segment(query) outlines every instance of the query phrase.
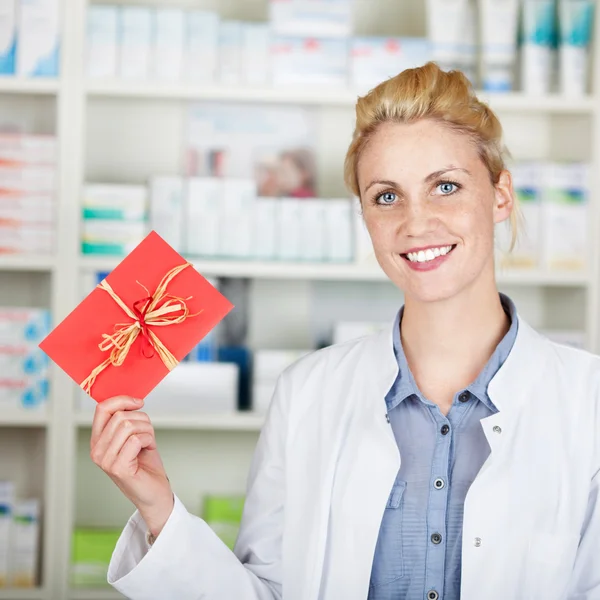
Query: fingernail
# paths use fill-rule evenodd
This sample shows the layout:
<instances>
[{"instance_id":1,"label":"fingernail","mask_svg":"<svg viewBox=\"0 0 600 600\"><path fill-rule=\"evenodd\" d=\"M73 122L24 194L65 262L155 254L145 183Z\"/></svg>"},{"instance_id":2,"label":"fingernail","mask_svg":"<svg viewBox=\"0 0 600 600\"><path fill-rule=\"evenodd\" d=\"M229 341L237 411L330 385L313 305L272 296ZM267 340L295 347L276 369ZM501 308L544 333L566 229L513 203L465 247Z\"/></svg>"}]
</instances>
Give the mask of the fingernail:
<instances>
[{"instance_id":1,"label":"fingernail","mask_svg":"<svg viewBox=\"0 0 600 600\"><path fill-rule=\"evenodd\" d=\"M142 404L143 402L143 400L138 398L135 398L134 401L136 404Z\"/></svg>"}]
</instances>

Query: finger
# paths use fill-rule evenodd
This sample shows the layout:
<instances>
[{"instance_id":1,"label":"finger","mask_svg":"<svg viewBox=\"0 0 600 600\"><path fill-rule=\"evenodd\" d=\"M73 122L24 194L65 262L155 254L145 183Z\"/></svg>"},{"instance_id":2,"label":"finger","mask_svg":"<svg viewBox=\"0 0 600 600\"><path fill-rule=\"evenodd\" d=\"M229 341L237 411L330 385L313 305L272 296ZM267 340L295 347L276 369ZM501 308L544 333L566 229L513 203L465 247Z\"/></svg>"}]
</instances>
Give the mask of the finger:
<instances>
[{"instance_id":1,"label":"finger","mask_svg":"<svg viewBox=\"0 0 600 600\"><path fill-rule=\"evenodd\" d=\"M154 431L152 426L149 422L141 421L125 420L117 430L107 446L106 450L100 458L100 465L103 470L107 471L111 468L123 446L132 435L148 434L154 437Z\"/></svg>"},{"instance_id":2,"label":"finger","mask_svg":"<svg viewBox=\"0 0 600 600\"><path fill-rule=\"evenodd\" d=\"M119 479L122 478L128 474L132 474L134 464L141 450L146 449L156 449L156 443L153 435L145 434L137 434L129 437L123 446L111 468L113 476Z\"/></svg>"},{"instance_id":3,"label":"finger","mask_svg":"<svg viewBox=\"0 0 600 600\"><path fill-rule=\"evenodd\" d=\"M137 410L143 406L143 400L139 400L124 396L117 396L101 402L96 406L94 418L92 425L91 440L90 442L92 447L101 434L103 430L112 417L114 413L120 410Z\"/></svg>"},{"instance_id":4,"label":"finger","mask_svg":"<svg viewBox=\"0 0 600 600\"><path fill-rule=\"evenodd\" d=\"M134 423L139 421L147 423L151 425L150 419L146 413L137 411L117 411L113 415L108 423L104 428L98 439L96 439L91 447L90 454L91 458L96 464L100 465L108 448L119 429L128 426L123 424L126 422Z\"/></svg>"}]
</instances>

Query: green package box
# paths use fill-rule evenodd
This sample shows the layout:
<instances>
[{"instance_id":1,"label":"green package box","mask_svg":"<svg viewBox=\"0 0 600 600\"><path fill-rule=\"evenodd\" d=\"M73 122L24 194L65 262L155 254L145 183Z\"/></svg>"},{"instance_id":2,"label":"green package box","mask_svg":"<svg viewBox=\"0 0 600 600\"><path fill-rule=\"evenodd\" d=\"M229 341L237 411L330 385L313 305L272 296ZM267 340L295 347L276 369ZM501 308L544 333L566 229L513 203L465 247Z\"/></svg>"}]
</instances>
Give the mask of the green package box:
<instances>
[{"instance_id":1,"label":"green package box","mask_svg":"<svg viewBox=\"0 0 600 600\"><path fill-rule=\"evenodd\" d=\"M72 587L93 587L108 586L107 575L109 563L122 529L94 528L76 528L72 536L71 583Z\"/></svg>"},{"instance_id":2,"label":"green package box","mask_svg":"<svg viewBox=\"0 0 600 600\"><path fill-rule=\"evenodd\" d=\"M240 527L245 497L237 495L230 496L224 495L209 495L204 497L203 510L203 518L224 543L231 549L234 547Z\"/></svg>"}]
</instances>

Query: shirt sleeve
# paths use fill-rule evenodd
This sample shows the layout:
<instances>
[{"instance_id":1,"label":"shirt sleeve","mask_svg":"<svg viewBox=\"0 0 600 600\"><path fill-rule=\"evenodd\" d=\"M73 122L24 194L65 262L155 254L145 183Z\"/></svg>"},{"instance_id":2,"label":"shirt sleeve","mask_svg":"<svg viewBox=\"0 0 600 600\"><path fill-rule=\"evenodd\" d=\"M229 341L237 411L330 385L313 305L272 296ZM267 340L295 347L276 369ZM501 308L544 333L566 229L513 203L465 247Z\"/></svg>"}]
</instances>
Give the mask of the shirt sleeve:
<instances>
[{"instance_id":1,"label":"shirt sleeve","mask_svg":"<svg viewBox=\"0 0 600 600\"><path fill-rule=\"evenodd\" d=\"M229 597L238 600L282 600L282 544L284 520L285 478L285 442L287 435L287 395L284 391L284 375L281 376L253 457L240 532L234 552L229 549L203 520L189 513L179 498L175 496L173 511L151 548L147 541L147 527L138 511L131 517L118 541L109 566L108 581L115 589L131 600L163 600L170 597L179 600L222 600Z\"/></svg>"}]
</instances>

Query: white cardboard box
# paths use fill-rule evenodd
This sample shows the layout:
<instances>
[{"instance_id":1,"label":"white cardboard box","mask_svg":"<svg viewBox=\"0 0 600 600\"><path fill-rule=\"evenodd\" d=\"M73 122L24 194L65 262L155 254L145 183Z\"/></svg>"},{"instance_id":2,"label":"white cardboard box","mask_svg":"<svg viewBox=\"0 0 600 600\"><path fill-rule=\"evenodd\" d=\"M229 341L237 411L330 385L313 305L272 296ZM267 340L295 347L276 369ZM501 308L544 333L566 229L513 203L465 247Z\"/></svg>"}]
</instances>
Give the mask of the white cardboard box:
<instances>
[{"instance_id":1,"label":"white cardboard box","mask_svg":"<svg viewBox=\"0 0 600 600\"><path fill-rule=\"evenodd\" d=\"M13 482L9 481L0 481L0 588L8 587L9 583L9 565L10 543L10 537L12 518L12 513L14 509L15 495L15 487Z\"/></svg>"},{"instance_id":2,"label":"white cardboard box","mask_svg":"<svg viewBox=\"0 0 600 600\"><path fill-rule=\"evenodd\" d=\"M326 201L319 199L306 199L301 201L299 206L300 210L300 219L298 225L300 232L300 254L299 258L303 260L316 262L325 260L326 255L325 250L325 225Z\"/></svg>"},{"instance_id":3,"label":"white cardboard box","mask_svg":"<svg viewBox=\"0 0 600 600\"><path fill-rule=\"evenodd\" d=\"M288 261L294 261L299 259L301 255L301 239L299 226L301 214L301 200L290 198L283 198L279 200L279 206L278 215L279 219L277 229L279 233L277 241L277 259Z\"/></svg>"},{"instance_id":4,"label":"white cardboard box","mask_svg":"<svg viewBox=\"0 0 600 600\"><path fill-rule=\"evenodd\" d=\"M241 21L225 20L220 22L219 33L219 66L218 79L222 84L233 85L241 83L242 79L242 62L243 24Z\"/></svg>"},{"instance_id":5,"label":"white cardboard box","mask_svg":"<svg viewBox=\"0 0 600 600\"><path fill-rule=\"evenodd\" d=\"M150 218L151 228L155 231L178 252L184 252L184 219L185 197L185 184L183 178L170 176L158 176L152 178L150 184Z\"/></svg>"},{"instance_id":6,"label":"white cardboard box","mask_svg":"<svg viewBox=\"0 0 600 600\"><path fill-rule=\"evenodd\" d=\"M16 0L0 0L0 75L14 75L16 64L16 35L17 27Z\"/></svg>"},{"instance_id":7,"label":"white cardboard box","mask_svg":"<svg viewBox=\"0 0 600 600\"><path fill-rule=\"evenodd\" d=\"M265 260L272 260L276 258L278 245L278 226L279 198L258 197L255 202L253 230L252 253L253 258Z\"/></svg>"},{"instance_id":8,"label":"white cardboard box","mask_svg":"<svg viewBox=\"0 0 600 600\"><path fill-rule=\"evenodd\" d=\"M87 43L86 50L87 76L92 79L113 78L117 75L118 36L119 10L117 6L101 5L89 5L87 16Z\"/></svg>"},{"instance_id":9,"label":"white cardboard box","mask_svg":"<svg viewBox=\"0 0 600 600\"><path fill-rule=\"evenodd\" d=\"M270 50L271 36L268 24L264 23L244 23L242 34L242 76L243 82L249 85L267 85L270 81Z\"/></svg>"},{"instance_id":10,"label":"white cardboard box","mask_svg":"<svg viewBox=\"0 0 600 600\"><path fill-rule=\"evenodd\" d=\"M119 74L123 79L134 80L142 80L148 78L151 72L150 65L152 53L152 44L154 33L154 11L149 8L130 6L123 6L121 10L119 33L120 54L119 59Z\"/></svg>"},{"instance_id":11,"label":"white cardboard box","mask_svg":"<svg viewBox=\"0 0 600 600\"><path fill-rule=\"evenodd\" d=\"M274 32L280 35L299 36L332 37L349 37L352 32L352 16L353 0L269 0L269 14L271 26Z\"/></svg>"},{"instance_id":12,"label":"white cardboard box","mask_svg":"<svg viewBox=\"0 0 600 600\"><path fill-rule=\"evenodd\" d=\"M219 248L219 234L220 204L223 193L223 180L218 178L191 178L188 180L185 215L185 245L186 253L192 256L209 258L218 256Z\"/></svg>"},{"instance_id":13,"label":"white cardboard box","mask_svg":"<svg viewBox=\"0 0 600 600\"><path fill-rule=\"evenodd\" d=\"M353 258L354 251L353 244L353 235L354 221L352 213L352 202L348 199L329 199L325 201L325 256L327 260L334 262L350 262Z\"/></svg>"},{"instance_id":14,"label":"white cardboard box","mask_svg":"<svg viewBox=\"0 0 600 600\"><path fill-rule=\"evenodd\" d=\"M57 77L59 69L60 28L59 23L59 0L20 0L17 60L17 75L25 77Z\"/></svg>"},{"instance_id":15,"label":"white cardboard box","mask_svg":"<svg viewBox=\"0 0 600 600\"><path fill-rule=\"evenodd\" d=\"M248 179L233 179L227 178L223 180L222 196L220 201L219 220L219 243L218 256L226 258L236 258L249 259L252 254L252 231L256 192L256 184L254 180Z\"/></svg>"},{"instance_id":16,"label":"white cardboard box","mask_svg":"<svg viewBox=\"0 0 600 600\"><path fill-rule=\"evenodd\" d=\"M219 33L220 19L216 12L194 10L186 13L186 29L184 69L184 80L196 83L209 83L216 80L218 61Z\"/></svg>"},{"instance_id":17,"label":"white cardboard box","mask_svg":"<svg viewBox=\"0 0 600 600\"><path fill-rule=\"evenodd\" d=\"M9 569L10 575L10 586L17 588L34 588L37 583L37 570L39 547L40 523L40 502L36 498L17 501L14 507L11 532Z\"/></svg>"},{"instance_id":18,"label":"white cardboard box","mask_svg":"<svg viewBox=\"0 0 600 600\"><path fill-rule=\"evenodd\" d=\"M175 82L181 79L183 71L183 66L185 39L185 13L182 9L160 8L156 10L155 19L154 66L153 74L157 80L162 81Z\"/></svg>"}]
</instances>

